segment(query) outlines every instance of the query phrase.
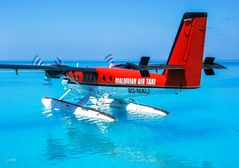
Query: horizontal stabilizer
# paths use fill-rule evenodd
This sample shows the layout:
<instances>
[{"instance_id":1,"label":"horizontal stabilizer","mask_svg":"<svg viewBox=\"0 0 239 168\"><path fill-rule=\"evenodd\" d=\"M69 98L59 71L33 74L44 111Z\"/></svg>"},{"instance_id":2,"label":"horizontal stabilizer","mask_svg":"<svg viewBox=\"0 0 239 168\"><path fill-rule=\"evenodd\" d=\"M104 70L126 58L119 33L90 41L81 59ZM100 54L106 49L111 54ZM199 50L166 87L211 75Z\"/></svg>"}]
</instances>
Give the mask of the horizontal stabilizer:
<instances>
[{"instance_id":1,"label":"horizontal stabilizer","mask_svg":"<svg viewBox=\"0 0 239 168\"><path fill-rule=\"evenodd\" d=\"M184 68L180 65L174 65L160 64L150 64L152 65L144 66L140 66L141 69L148 70L156 70L160 69L158 70L163 69L161 70L165 69L178 70L183 70Z\"/></svg>"},{"instance_id":2,"label":"horizontal stabilizer","mask_svg":"<svg viewBox=\"0 0 239 168\"><path fill-rule=\"evenodd\" d=\"M214 69L228 69L222 65L215 63L214 64L215 58L213 57L206 57L203 63L203 67L201 68L203 68L206 75L215 75Z\"/></svg>"}]
</instances>

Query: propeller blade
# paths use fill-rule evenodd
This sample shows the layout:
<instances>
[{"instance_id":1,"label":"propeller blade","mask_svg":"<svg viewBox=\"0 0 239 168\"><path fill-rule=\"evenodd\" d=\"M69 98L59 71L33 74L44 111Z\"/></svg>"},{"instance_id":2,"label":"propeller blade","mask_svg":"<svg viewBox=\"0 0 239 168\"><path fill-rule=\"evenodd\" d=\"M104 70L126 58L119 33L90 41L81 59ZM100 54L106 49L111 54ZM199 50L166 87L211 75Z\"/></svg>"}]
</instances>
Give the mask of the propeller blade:
<instances>
[{"instance_id":1,"label":"propeller blade","mask_svg":"<svg viewBox=\"0 0 239 168\"><path fill-rule=\"evenodd\" d=\"M32 65L40 66L44 65L44 63L41 58L41 57L38 56L40 55L37 55L33 58ZM46 85L52 84L51 83L51 79L46 76L45 76L43 80L43 84ZM17 71L16 69L16 74L18 74Z\"/></svg>"},{"instance_id":2,"label":"propeller blade","mask_svg":"<svg viewBox=\"0 0 239 168\"><path fill-rule=\"evenodd\" d=\"M114 60L113 62L113 58L112 54L108 54L105 58L106 62L108 62L110 68L111 67L112 67Z\"/></svg>"},{"instance_id":3,"label":"propeller blade","mask_svg":"<svg viewBox=\"0 0 239 168\"><path fill-rule=\"evenodd\" d=\"M44 65L44 63L41 58L41 57L38 56L40 55L37 55L33 58L32 65Z\"/></svg>"},{"instance_id":4,"label":"propeller blade","mask_svg":"<svg viewBox=\"0 0 239 168\"><path fill-rule=\"evenodd\" d=\"M62 65L63 64L62 60L58 57L56 57L53 64L56 65Z\"/></svg>"}]
</instances>

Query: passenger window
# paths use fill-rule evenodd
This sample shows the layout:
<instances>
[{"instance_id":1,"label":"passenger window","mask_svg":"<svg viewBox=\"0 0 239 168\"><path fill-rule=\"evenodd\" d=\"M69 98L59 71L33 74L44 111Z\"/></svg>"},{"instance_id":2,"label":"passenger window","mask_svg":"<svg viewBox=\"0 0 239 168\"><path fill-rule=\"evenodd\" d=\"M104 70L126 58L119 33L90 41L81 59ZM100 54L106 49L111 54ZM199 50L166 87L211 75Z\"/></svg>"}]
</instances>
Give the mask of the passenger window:
<instances>
[{"instance_id":1,"label":"passenger window","mask_svg":"<svg viewBox=\"0 0 239 168\"><path fill-rule=\"evenodd\" d=\"M102 80L105 81L105 76L104 77L103 75Z\"/></svg>"},{"instance_id":2,"label":"passenger window","mask_svg":"<svg viewBox=\"0 0 239 168\"><path fill-rule=\"evenodd\" d=\"M113 80L111 76L110 75L109 79L111 83L112 81Z\"/></svg>"},{"instance_id":3,"label":"passenger window","mask_svg":"<svg viewBox=\"0 0 239 168\"><path fill-rule=\"evenodd\" d=\"M87 82L96 83L97 81L97 73L84 73L83 76L83 82ZM78 77L79 79L81 78L79 77Z\"/></svg>"}]
</instances>

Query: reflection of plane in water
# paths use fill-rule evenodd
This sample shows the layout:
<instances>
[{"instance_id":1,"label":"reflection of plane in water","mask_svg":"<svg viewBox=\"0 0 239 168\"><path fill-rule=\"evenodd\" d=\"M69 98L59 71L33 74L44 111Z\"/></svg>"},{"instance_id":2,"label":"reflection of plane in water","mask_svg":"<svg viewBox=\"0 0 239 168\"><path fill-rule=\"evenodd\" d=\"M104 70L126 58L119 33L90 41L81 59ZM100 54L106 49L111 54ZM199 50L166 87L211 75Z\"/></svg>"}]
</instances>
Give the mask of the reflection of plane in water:
<instances>
[{"instance_id":1,"label":"reflection of plane in water","mask_svg":"<svg viewBox=\"0 0 239 168\"><path fill-rule=\"evenodd\" d=\"M138 124L137 126L133 123L124 123L118 122L114 124L102 122L78 122L75 117L71 115L66 113L62 113L59 116L59 112L52 116L59 120L60 118L65 122L63 131L66 132L63 137L61 133L59 138L54 132L49 135L46 140L46 150L44 153L44 157L50 162L54 162L63 159L80 159L86 156L93 155L97 155L110 157L117 160L117 161L121 159L131 161L132 163L139 162L151 164L159 166L185 167L187 164L187 160L176 156L177 155L172 156L165 151L160 152L160 145L152 145L155 147L152 147L151 131L148 132L147 126ZM143 135L136 134L138 132L142 132L142 131L147 133ZM121 126L123 126L125 130L120 129ZM154 143L160 144L160 140ZM128 129L132 130L129 135ZM162 144L164 141L162 138ZM148 144L147 141L151 141Z\"/></svg>"},{"instance_id":2,"label":"reflection of plane in water","mask_svg":"<svg viewBox=\"0 0 239 168\"><path fill-rule=\"evenodd\" d=\"M111 55L107 55L107 59L110 64L109 67L77 67L62 65L58 58L57 64L47 65L37 64L41 61L36 61L37 65L0 64L0 69L15 69L17 74L19 70L23 69L38 70L43 70L48 78L63 78L62 83L68 90L59 99L47 97L43 98L42 102L45 108L50 109L63 109L71 110L77 115L111 122L116 120L115 116L105 113L105 111L99 110L101 106L108 105L108 107L116 107L124 109L129 112L147 113L156 114L160 116L166 116L168 112L159 108L137 103L131 100L136 97L148 96L152 95L175 94L177 90L192 89L200 88L201 73L203 69L207 75L214 75L214 69L225 69L222 65L216 64L213 57L206 57L204 63L203 60L205 39L206 31L207 13L203 12L186 12L183 16L174 42L166 64L149 64L150 57L141 57L138 65L132 62L127 62L123 64L113 64ZM95 105L92 109L87 106L89 102ZM72 94L76 94L76 98L72 101ZM163 70L163 73L158 73L158 70ZM71 98L66 97L70 95Z\"/></svg>"}]
</instances>

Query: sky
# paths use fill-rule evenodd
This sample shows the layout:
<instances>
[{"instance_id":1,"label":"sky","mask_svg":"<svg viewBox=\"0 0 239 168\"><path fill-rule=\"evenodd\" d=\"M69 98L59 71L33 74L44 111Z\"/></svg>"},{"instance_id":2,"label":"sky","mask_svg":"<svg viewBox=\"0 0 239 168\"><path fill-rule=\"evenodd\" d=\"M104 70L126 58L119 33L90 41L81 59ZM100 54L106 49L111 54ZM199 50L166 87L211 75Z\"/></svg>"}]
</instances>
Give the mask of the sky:
<instances>
[{"instance_id":1,"label":"sky","mask_svg":"<svg viewBox=\"0 0 239 168\"><path fill-rule=\"evenodd\" d=\"M208 12L208 19L205 49L205 56L214 56L218 59L239 59L239 47L238 43L239 35L239 2L235 0L131 0L66 0L64 1L58 0L0 0L0 60L31 60L37 53L44 60L52 60L57 56L65 60L103 60L107 54L112 53L115 60L126 60L137 59L143 56L149 56L154 60L166 60L168 56L174 40L179 25L184 12Z\"/></svg>"}]
</instances>

